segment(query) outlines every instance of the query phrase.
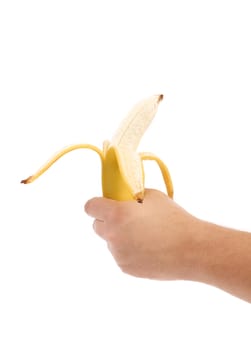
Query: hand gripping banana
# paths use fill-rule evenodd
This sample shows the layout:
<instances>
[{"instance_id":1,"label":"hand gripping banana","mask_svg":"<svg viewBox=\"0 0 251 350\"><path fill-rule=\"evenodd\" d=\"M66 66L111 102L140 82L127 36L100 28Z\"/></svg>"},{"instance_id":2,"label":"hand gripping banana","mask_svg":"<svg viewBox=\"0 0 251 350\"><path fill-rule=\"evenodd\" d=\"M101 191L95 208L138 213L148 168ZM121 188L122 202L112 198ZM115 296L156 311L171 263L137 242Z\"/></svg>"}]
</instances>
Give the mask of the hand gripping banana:
<instances>
[{"instance_id":1,"label":"hand gripping banana","mask_svg":"<svg viewBox=\"0 0 251 350\"><path fill-rule=\"evenodd\" d=\"M60 158L67 153L80 148L88 148L96 152L100 157L102 165L102 181L103 197L110 198L116 200L136 200L142 203L144 196L144 177L143 160L155 160L160 168L166 187L169 197L173 198L173 187L171 178L168 170L164 163L157 157L150 153L137 153L137 148L141 138L156 114L159 102L163 99L163 95L155 95L141 101L132 109L128 115L122 122L120 127L110 142L104 140L103 147L103 151L93 145L87 144L79 144L70 146L64 149L57 154L33 175L20 182L25 184L33 182L49 168L53 164Z\"/></svg>"}]
</instances>

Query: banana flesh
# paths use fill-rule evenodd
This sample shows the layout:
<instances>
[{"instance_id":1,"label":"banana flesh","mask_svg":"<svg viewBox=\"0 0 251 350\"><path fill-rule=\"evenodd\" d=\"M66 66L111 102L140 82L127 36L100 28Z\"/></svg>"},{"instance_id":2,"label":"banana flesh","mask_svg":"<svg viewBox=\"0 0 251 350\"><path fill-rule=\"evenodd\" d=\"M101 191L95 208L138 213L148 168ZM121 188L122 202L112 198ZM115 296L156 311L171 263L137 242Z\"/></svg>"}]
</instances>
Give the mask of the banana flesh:
<instances>
[{"instance_id":1,"label":"banana flesh","mask_svg":"<svg viewBox=\"0 0 251 350\"><path fill-rule=\"evenodd\" d=\"M157 157L150 153L137 153L137 147L143 135L156 114L158 108L159 102L163 99L163 95L154 95L137 103L122 122L119 128L111 140L103 142L103 151L95 146L88 144L79 144L70 146L62 150L51 159L34 174L21 182L25 184L31 183L43 174L47 170L60 158L67 153L80 148L87 148L96 152L100 157L102 168L102 181L103 197L110 198L116 200L136 200L142 203L144 196L144 175L143 160L152 160L156 161L161 171L169 197L173 198L173 186L169 171L165 164Z\"/></svg>"}]
</instances>

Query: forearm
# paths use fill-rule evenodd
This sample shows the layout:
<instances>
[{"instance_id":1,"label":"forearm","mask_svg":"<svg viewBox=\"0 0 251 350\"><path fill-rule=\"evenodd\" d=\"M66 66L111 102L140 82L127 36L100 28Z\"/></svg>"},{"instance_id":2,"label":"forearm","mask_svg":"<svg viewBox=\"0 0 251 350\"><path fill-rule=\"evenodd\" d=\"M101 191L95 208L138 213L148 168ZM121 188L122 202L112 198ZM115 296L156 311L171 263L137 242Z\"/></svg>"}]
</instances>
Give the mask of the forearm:
<instances>
[{"instance_id":1,"label":"forearm","mask_svg":"<svg viewBox=\"0 0 251 350\"><path fill-rule=\"evenodd\" d=\"M209 284L215 286L247 301L251 303L251 234L249 233L226 228L202 221L197 224L197 230L196 241L193 245L193 251L190 257L193 261L189 263L190 268L190 279Z\"/></svg>"}]
</instances>

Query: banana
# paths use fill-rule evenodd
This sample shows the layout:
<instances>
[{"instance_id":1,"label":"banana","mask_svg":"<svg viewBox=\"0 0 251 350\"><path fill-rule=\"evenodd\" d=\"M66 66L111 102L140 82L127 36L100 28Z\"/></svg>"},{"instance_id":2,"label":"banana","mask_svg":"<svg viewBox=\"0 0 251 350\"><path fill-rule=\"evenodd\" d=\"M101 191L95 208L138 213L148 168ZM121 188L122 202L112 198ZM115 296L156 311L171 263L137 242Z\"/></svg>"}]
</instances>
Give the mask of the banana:
<instances>
[{"instance_id":1,"label":"banana","mask_svg":"<svg viewBox=\"0 0 251 350\"><path fill-rule=\"evenodd\" d=\"M156 114L158 108L159 102L163 99L163 95L154 95L139 102L134 107L122 122L118 130L110 141L104 141L102 150L90 144L80 144L69 146L58 153L34 174L21 182L25 184L31 183L44 173L53 164L64 155L74 150L82 148L87 148L96 152L100 158L102 166L102 188L104 197L116 200L136 200L141 203L144 198L144 177L143 160L152 160L156 161L161 171L169 197L173 198L173 187L171 178L168 169L161 159L150 153L137 153L137 148L140 140Z\"/></svg>"}]
</instances>

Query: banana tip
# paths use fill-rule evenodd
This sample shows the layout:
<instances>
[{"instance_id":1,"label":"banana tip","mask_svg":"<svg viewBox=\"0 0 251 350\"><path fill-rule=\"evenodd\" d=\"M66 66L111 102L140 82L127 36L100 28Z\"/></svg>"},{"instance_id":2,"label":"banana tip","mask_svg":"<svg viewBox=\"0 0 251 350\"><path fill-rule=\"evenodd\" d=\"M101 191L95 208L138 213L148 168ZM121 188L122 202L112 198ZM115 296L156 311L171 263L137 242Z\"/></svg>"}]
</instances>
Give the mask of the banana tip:
<instances>
[{"instance_id":1,"label":"banana tip","mask_svg":"<svg viewBox=\"0 0 251 350\"><path fill-rule=\"evenodd\" d=\"M144 192L139 192L141 193L137 193L136 196L135 196L138 203L143 203L144 197Z\"/></svg>"},{"instance_id":2,"label":"banana tip","mask_svg":"<svg viewBox=\"0 0 251 350\"><path fill-rule=\"evenodd\" d=\"M162 95L161 93L158 97L158 102L162 101L164 97L163 93Z\"/></svg>"},{"instance_id":3,"label":"banana tip","mask_svg":"<svg viewBox=\"0 0 251 350\"><path fill-rule=\"evenodd\" d=\"M31 178L33 177L29 176L27 179L21 180L21 182L19 183L27 184L31 182Z\"/></svg>"}]
</instances>

